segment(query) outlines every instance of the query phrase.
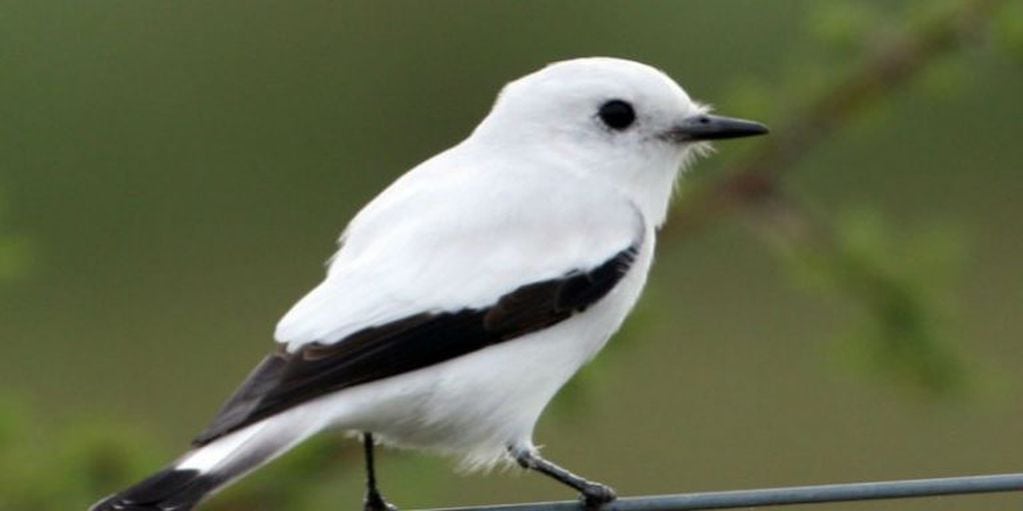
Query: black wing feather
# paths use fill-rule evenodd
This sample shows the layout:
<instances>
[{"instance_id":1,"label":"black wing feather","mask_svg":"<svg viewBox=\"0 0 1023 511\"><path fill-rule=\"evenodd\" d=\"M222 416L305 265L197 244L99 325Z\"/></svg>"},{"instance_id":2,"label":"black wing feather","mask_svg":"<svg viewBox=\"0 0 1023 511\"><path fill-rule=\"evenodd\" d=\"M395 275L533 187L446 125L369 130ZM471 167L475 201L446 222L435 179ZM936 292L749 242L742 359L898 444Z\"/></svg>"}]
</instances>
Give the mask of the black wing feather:
<instances>
[{"instance_id":1,"label":"black wing feather","mask_svg":"<svg viewBox=\"0 0 1023 511\"><path fill-rule=\"evenodd\" d=\"M524 285L505 295L489 307L440 313L423 313L359 331L337 342L329 344L313 343L292 354L282 350L266 357L222 408L209 427L192 442L195 446L201 446L231 432L307 401L344 388L397 375L432 365L551 326L587 309L609 293L626 274L638 253L640 242L636 242L595 268L585 271L572 271L559 278Z\"/></svg>"}]
</instances>

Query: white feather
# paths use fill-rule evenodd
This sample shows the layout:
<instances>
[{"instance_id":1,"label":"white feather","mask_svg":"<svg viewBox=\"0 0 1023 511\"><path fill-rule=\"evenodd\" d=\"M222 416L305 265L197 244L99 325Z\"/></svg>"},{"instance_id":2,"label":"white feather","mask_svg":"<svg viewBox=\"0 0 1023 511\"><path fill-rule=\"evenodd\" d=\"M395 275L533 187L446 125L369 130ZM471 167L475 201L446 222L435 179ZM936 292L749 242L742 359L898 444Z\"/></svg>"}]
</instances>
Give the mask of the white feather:
<instances>
[{"instance_id":1,"label":"white feather","mask_svg":"<svg viewBox=\"0 0 1023 511\"><path fill-rule=\"evenodd\" d=\"M365 327L422 313L485 307L522 285L563 276L566 272L594 268L640 238L644 228L636 206L614 189L589 183L573 175L551 172L549 168L506 164L494 158L487 166L459 166L456 160L468 150L433 160L397 182L357 216L346 233L343 246L332 261L326 279L287 313L277 327L276 338L293 350L307 342L332 342Z\"/></svg>"},{"instance_id":2,"label":"white feather","mask_svg":"<svg viewBox=\"0 0 1023 511\"><path fill-rule=\"evenodd\" d=\"M361 329L417 314L487 307L520 286L595 267L641 239L641 252L626 278L596 306L548 329L416 371L344 390L298 407L307 416L327 417L326 423L345 429L374 431L393 444L457 453L471 466L485 466L503 457L507 445L531 445L531 432L542 410L560 387L605 344L638 298L652 258L656 226L663 221L677 173L692 152L663 139L663 132L682 117L705 110L662 73L640 64L609 59L589 59L558 64L508 85L491 113L467 140L412 169L365 207L348 226L323 282L295 305L278 324L275 338L293 351L310 342L333 343ZM636 129L621 133L609 133L592 114L602 101L621 97L642 106Z\"/></svg>"}]
</instances>

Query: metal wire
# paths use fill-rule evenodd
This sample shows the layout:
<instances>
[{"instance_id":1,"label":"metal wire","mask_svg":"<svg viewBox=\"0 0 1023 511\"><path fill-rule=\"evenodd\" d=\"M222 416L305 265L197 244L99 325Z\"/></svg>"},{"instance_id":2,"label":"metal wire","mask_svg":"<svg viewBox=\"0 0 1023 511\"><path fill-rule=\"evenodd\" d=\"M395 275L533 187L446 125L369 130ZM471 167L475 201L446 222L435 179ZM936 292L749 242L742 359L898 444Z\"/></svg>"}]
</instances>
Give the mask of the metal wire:
<instances>
[{"instance_id":1,"label":"metal wire","mask_svg":"<svg viewBox=\"0 0 1023 511\"><path fill-rule=\"evenodd\" d=\"M674 511L739 508L747 507L905 498L1001 492L1023 491L1023 473L877 482L838 484L685 494L622 498L601 508L601 511ZM579 501L565 501L523 504L437 509L431 511L579 511L583 508Z\"/></svg>"}]
</instances>

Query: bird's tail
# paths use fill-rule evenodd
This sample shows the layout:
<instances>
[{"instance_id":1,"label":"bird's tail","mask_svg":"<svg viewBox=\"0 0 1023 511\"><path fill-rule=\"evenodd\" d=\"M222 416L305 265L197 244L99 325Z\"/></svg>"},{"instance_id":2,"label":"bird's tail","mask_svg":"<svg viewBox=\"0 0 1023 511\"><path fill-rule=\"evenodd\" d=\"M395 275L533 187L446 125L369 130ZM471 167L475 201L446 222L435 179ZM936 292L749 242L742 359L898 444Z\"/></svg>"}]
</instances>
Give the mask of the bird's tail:
<instances>
[{"instance_id":1,"label":"bird's tail","mask_svg":"<svg viewBox=\"0 0 1023 511\"><path fill-rule=\"evenodd\" d=\"M183 470L176 469L172 466L158 472L122 492L110 496L91 507L89 511L141 511L190 510L201 500L221 485L222 481L211 475L205 475L195 469Z\"/></svg>"},{"instance_id":2,"label":"bird's tail","mask_svg":"<svg viewBox=\"0 0 1023 511\"><path fill-rule=\"evenodd\" d=\"M171 465L130 487L106 498L91 507L89 511L187 511L192 509L202 500L240 477L270 461L316 431L293 421L286 421L287 417L276 416L254 424L191 450Z\"/></svg>"}]
</instances>

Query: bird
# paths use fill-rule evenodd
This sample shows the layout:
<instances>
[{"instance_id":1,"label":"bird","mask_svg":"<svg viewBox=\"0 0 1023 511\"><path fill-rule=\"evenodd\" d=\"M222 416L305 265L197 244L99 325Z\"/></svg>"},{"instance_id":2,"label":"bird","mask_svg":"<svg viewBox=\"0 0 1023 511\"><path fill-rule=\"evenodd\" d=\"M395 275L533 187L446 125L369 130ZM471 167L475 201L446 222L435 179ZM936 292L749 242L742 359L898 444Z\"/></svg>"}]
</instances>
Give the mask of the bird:
<instances>
[{"instance_id":1,"label":"bird","mask_svg":"<svg viewBox=\"0 0 1023 511\"><path fill-rule=\"evenodd\" d=\"M761 123L711 114L708 106L693 100L667 73L641 62L611 57L586 57L551 63L502 87L489 113L464 140L415 166L364 206L344 229L322 282L300 299L280 320L274 332L275 348L258 364L182 456L148 478L95 504L90 511L182 511L196 508L205 498L325 429L347 432L362 440L368 480L362 506L365 511L397 509L380 494L372 455L377 444L415 449L452 457L469 470L504 464L543 474L576 490L586 507L597 508L617 498L612 487L579 476L543 457L533 440L534 427L553 396L616 333L642 292L678 178L697 158L710 152L710 141L766 134L769 130Z\"/></svg>"}]
</instances>

